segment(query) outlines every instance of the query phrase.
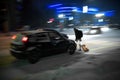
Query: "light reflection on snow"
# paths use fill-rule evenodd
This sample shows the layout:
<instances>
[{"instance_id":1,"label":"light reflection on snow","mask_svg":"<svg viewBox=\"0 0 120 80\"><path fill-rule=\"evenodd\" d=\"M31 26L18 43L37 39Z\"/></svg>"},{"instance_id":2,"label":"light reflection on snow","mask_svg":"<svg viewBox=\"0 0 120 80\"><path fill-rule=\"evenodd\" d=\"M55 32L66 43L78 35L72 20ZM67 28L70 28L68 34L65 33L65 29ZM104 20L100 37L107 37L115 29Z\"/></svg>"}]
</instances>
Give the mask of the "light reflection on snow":
<instances>
[{"instance_id":1,"label":"light reflection on snow","mask_svg":"<svg viewBox=\"0 0 120 80\"><path fill-rule=\"evenodd\" d=\"M100 36L102 35L85 35L82 37L82 40L92 39L91 38ZM69 39L75 40L75 35L68 35Z\"/></svg>"}]
</instances>

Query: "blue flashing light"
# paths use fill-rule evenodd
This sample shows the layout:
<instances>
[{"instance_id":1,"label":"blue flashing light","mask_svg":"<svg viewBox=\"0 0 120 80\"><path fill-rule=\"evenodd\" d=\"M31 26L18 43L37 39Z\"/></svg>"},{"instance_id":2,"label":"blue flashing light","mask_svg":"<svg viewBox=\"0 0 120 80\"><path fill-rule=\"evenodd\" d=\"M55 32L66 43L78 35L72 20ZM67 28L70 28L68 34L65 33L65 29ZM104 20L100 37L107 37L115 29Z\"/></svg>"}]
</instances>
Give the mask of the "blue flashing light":
<instances>
[{"instance_id":1,"label":"blue flashing light","mask_svg":"<svg viewBox=\"0 0 120 80\"><path fill-rule=\"evenodd\" d=\"M64 9L74 9L78 7L60 7L56 9L59 9L57 10Z\"/></svg>"},{"instance_id":2,"label":"blue flashing light","mask_svg":"<svg viewBox=\"0 0 120 80\"><path fill-rule=\"evenodd\" d=\"M68 12L72 12L72 10L59 10L61 11L56 11L60 13Z\"/></svg>"},{"instance_id":3,"label":"blue flashing light","mask_svg":"<svg viewBox=\"0 0 120 80\"><path fill-rule=\"evenodd\" d=\"M76 12L79 10L76 8L75 8L71 11Z\"/></svg>"},{"instance_id":4,"label":"blue flashing light","mask_svg":"<svg viewBox=\"0 0 120 80\"><path fill-rule=\"evenodd\" d=\"M99 12L86 12L89 14L97 14Z\"/></svg>"},{"instance_id":5,"label":"blue flashing light","mask_svg":"<svg viewBox=\"0 0 120 80\"><path fill-rule=\"evenodd\" d=\"M72 15L72 13L67 13L64 15L68 15L66 16Z\"/></svg>"},{"instance_id":6,"label":"blue flashing light","mask_svg":"<svg viewBox=\"0 0 120 80\"><path fill-rule=\"evenodd\" d=\"M99 11L98 8L88 8L88 11L93 11L94 12L95 11Z\"/></svg>"},{"instance_id":7,"label":"blue flashing light","mask_svg":"<svg viewBox=\"0 0 120 80\"><path fill-rule=\"evenodd\" d=\"M54 5L50 5L49 8L52 8L57 7L62 5L64 4L56 4Z\"/></svg>"},{"instance_id":8,"label":"blue flashing light","mask_svg":"<svg viewBox=\"0 0 120 80\"><path fill-rule=\"evenodd\" d=\"M107 11L105 12L105 16L106 16L110 17L114 15L115 11L113 10L111 11Z\"/></svg>"},{"instance_id":9,"label":"blue flashing light","mask_svg":"<svg viewBox=\"0 0 120 80\"><path fill-rule=\"evenodd\" d=\"M106 16L110 17L114 15L115 11L113 10L111 11L105 11L101 13L104 13L104 16ZM98 14L98 12L96 11L89 11L86 13L91 14Z\"/></svg>"},{"instance_id":10,"label":"blue flashing light","mask_svg":"<svg viewBox=\"0 0 120 80\"><path fill-rule=\"evenodd\" d=\"M77 12L82 13L83 11L82 10L78 10Z\"/></svg>"}]
</instances>

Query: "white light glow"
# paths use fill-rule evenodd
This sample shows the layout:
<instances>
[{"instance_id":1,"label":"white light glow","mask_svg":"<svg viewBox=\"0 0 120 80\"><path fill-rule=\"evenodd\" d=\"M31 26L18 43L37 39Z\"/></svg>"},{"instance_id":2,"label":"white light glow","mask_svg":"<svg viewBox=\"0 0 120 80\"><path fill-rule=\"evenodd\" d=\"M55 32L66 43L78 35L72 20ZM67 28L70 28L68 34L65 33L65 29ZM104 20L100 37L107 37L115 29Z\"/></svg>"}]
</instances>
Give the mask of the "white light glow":
<instances>
[{"instance_id":1,"label":"white light glow","mask_svg":"<svg viewBox=\"0 0 120 80\"><path fill-rule=\"evenodd\" d=\"M88 6L83 6L83 13L87 13L88 11Z\"/></svg>"},{"instance_id":2,"label":"white light glow","mask_svg":"<svg viewBox=\"0 0 120 80\"><path fill-rule=\"evenodd\" d=\"M52 21L47 21L47 23L52 23Z\"/></svg>"},{"instance_id":3,"label":"white light glow","mask_svg":"<svg viewBox=\"0 0 120 80\"><path fill-rule=\"evenodd\" d=\"M69 17L69 20L73 20L74 18L73 17Z\"/></svg>"},{"instance_id":4,"label":"white light glow","mask_svg":"<svg viewBox=\"0 0 120 80\"><path fill-rule=\"evenodd\" d=\"M76 12L79 10L76 8L71 11Z\"/></svg>"},{"instance_id":5,"label":"white light glow","mask_svg":"<svg viewBox=\"0 0 120 80\"><path fill-rule=\"evenodd\" d=\"M60 14L59 13L58 18L64 18L66 16L64 14Z\"/></svg>"},{"instance_id":6,"label":"white light glow","mask_svg":"<svg viewBox=\"0 0 120 80\"><path fill-rule=\"evenodd\" d=\"M100 29L103 31L107 31L111 30L107 27L104 27Z\"/></svg>"},{"instance_id":7,"label":"white light glow","mask_svg":"<svg viewBox=\"0 0 120 80\"><path fill-rule=\"evenodd\" d=\"M101 19L98 19L98 22L103 22L105 20Z\"/></svg>"},{"instance_id":8,"label":"white light glow","mask_svg":"<svg viewBox=\"0 0 120 80\"><path fill-rule=\"evenodd\" d=\"M104 13L99 13L94 16L96 17L100 17L104 16Z\"/></svg>"},{"instance_id":9,"label":"white light glow","mask_svg":"<svg viewBox=\"0 0 120 80\"><path fill-rule=\"evenodd\" d=\"M97 30L91 30L90 33L92 34L97 33Z\"/></svg>"}]
</instances>

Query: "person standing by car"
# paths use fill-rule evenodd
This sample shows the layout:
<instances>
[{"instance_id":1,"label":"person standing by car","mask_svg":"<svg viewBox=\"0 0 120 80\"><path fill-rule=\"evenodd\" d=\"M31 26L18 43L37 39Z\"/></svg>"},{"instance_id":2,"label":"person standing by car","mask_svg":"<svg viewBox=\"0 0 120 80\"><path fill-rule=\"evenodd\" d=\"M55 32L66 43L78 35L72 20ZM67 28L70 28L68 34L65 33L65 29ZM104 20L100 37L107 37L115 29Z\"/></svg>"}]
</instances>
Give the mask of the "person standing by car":
<instances>
[{"instance_id":1,"label":"person standing by car","mask_svg":"<svg viewBox=\"0 0 120 80\"><path fill-rule=\"evenodd\" d=\"M82 31L75 28L74 27L75 38L75 42L76 40L77 44L79 44L79 50L81 50L81 47L80 44L81 46L80 42L83 40L81 39L83 36L83 32Z\"/></svg>"}]
</instances>

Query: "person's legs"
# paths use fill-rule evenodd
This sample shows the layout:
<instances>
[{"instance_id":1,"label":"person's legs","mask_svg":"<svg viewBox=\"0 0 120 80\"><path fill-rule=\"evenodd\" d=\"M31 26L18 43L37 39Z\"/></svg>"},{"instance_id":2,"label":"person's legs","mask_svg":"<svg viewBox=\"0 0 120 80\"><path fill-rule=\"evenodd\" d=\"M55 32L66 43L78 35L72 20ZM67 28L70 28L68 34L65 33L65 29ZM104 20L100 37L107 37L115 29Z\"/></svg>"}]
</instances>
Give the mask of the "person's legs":
<instances>
[{"instance_id":1,"label":"person's legs","mask_svg":"<svg viewBox=\"0 0 120 80\"><path fill-rule=\"evenodd\" d=\"M78 50L81 51L81 42L82 41L78 40L76 41Z\"/></svg>"}]
</instances>

